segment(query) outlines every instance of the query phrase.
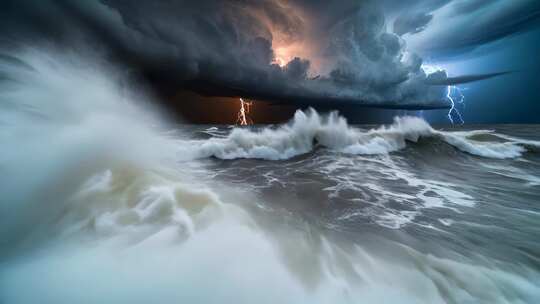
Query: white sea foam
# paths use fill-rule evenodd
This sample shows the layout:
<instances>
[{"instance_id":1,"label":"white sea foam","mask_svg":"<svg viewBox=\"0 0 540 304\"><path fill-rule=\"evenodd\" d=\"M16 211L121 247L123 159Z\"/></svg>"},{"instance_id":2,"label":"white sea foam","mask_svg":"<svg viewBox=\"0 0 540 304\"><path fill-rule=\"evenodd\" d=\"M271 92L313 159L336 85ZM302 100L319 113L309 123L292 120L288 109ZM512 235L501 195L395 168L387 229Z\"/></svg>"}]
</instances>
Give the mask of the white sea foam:
<instances>
[{"instance_id":1,"label":"white sea foam","mask_svg":"<svg viewBox=\"0 0 540 304\"><path fill-rule=\"evenodd\" d=\"M353 154L386 154L406 148L407 142L416 142L421 138L439 139L464 152L482 157L502 159L520 157L526 150L527 145L539 146L540 142L528 141L505 136L506 142L492 141L479 141L471 138L477 135L484 134L496 135L489 131L447 132L435 130L421 118L413 117L396 117L393 124L368 131L364 131L348 125L345 119L334 112L327 116L322 116L312 109L306 112L297 111L290 122L277 128L264 128L260 130L255 130L243 128L234 128L228 136L204 140L192 141L185 147L191 147L182 153L195 158L215 157L224 159L251 158L273 160L286 159L313 151L316 144L339 152Z\"/></svg>"},{"instance_id":2,"label":"white sea foam","mask_svg":"<svg viewBox=\"0 0 540 304\"><path fill-rule=\"evenodd\" d=\"M381 226L393 229L398 229L415 222L416 217L422 214L424 209L437 208L444 208L459 213L461 208L470 208L475 206L475 198L465 193L463 187L452 183L425 178L414 173L407 163L386 155L380 155L376 157L340 158L319 169L331 180L336 183L334 186L323 189L329 193L329 199L340 197L342 192L356 192L358 197L351 200L359 205L354 211L343 214L337 219L348 221L353 221L364 218L368 218ZM397 183L406 185L407 192L403 193L395 190Z\"/></svg>"}]
</instances>

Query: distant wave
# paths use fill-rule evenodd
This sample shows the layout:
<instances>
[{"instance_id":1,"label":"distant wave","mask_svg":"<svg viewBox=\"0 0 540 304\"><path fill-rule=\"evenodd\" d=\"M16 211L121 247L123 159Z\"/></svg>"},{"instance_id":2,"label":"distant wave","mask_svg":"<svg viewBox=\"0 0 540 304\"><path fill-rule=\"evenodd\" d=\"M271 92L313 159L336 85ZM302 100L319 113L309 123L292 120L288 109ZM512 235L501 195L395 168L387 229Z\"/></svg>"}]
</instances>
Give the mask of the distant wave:
<instances>
[{"instance_id":1,"label":"distant wave","mask_svg":"<svg viewBox=\"0 0 540 304\"><path fill-rule=\"evenodd\" d=\"M276 128L267 127L260 130L255 130L244 128L235 128L226 136L221 136L203 140L195 140L184 146L189 148L182 155L189 154L195 158L215 157L225 159L250 158L272 160L281 160L286 159L310 152L317 146L325 147L342 153L367 155L372 154L384 154L397 151L406 147L408 142L418 142L420 138L436 139L441 140L463 152L483 157L500 159L520 157L530 146L531 150L540 147L540 142L510 137L487 130L481 130L457 132L448 132L435 130L423 119L415 117L396 117L393 124L368 131L361 130L348 125L345 119L335 112L325 116L320 116L315 110L311 109L306 112L297 111L293 119L289 123ZM485 136L490 140L478 140L474 138Z\"/></svg>"}]
</instances>

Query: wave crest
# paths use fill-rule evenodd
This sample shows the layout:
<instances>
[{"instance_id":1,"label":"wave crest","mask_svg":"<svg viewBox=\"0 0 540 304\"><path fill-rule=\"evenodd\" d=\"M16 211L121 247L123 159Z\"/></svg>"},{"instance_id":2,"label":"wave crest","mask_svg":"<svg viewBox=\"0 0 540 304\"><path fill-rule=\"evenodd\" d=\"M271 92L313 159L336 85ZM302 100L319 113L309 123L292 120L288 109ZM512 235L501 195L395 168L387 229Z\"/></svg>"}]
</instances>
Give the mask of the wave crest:
<instances>
[{"instance_id":1,"label":"wave crest","mask_svg":"<svg viewBox=\"0 0 540 304\"><path fill-rule=\"evenodd\" d=\"M313 109L304 112L299 110L295 114L293 119L288 123L275 128L267 127L257 130L242 128L234 128L228 136L211 138L206 140L194 140L183 147L185 153L195 158L216 157L222 159L250 158L270 160L279 160L288 159L312 151L317 145L342 153L369 155L374 154L384 154L394 152L405 148L408 142L416 142L421 138L439 139L463 152L483 157L502 159L519 157L526 151L528 146L540 147L540 143L535 141L528 141L497 134L488 130L484 130L457 132L449 132L434 130L424 119L408 116L395 118L393 124L370 130L362 130L349 125L346 120L335 111L326 116L322 116ZM488 135L492 137L493 141L481 141L473 138L479 135Z\"/></svg>"}]
</instances>

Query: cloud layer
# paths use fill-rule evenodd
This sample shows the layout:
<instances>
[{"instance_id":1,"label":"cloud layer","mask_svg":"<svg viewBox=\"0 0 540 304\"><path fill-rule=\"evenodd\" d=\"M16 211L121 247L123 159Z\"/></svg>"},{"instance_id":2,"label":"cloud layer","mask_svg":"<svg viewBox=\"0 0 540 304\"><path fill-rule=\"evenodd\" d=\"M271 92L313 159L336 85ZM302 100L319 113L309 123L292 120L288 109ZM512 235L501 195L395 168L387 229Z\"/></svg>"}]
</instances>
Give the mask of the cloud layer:
<instances>
[{"instance_id":1,"label":"cloud layer","mask_svg":"<svg viewBox=\"0 0 540 304\"><path fill-rule=\"evenodd\" d=\"M361 1L346 0L338 1L255 1L251 0L231 1L206 0L146 1L104 0L100 2L64 0L24 1L7 0L4 5L0 30L7 41L38 38L64 45L88 45L103 50L113 59L135 70L157 90L172 94L182 88L203 94L217 96L239 96L278 103L333 106L341 104L390 108L418 109L447 107L444 87L434 85L421 67L423 59L408 50L405 37L418 35L411 43L421 47L423 37L432 35L441 20L453 13L465 16L490 5L485 1L444 1L412 1L409 7L399 7L399 2ZM460 47L482 43L473 32L450 46L433 37L434 46L441 48ZM492 35L479 35L489 40L523 28L529 21L520 21L497 29ZM525 0L522 6L510 5L509 11L494 19L509 18L505 14L531 7ZM393 24L388 23L388 16L397 16ZM437 77L448 78L443 71ZM533 20L535 11L527 20Z\"/></svg>"},{"instance_id":2,"label":"cloud layer","mask_svg":"<svg viewBox=\"0 0 540 304\"><path fill-rule=\"evenodd\" d=\"M407 9L396 12L397 16L393 23L393 30L396 34L403 35L408 42L411 49L419 52L431 54L451 54L467 52L485 44L496 41L508 36L524 32L538 26L540 22L540 2L536 0L443 0L439 1L423 0L417 0Z\"/></svg>"}]
</instances>

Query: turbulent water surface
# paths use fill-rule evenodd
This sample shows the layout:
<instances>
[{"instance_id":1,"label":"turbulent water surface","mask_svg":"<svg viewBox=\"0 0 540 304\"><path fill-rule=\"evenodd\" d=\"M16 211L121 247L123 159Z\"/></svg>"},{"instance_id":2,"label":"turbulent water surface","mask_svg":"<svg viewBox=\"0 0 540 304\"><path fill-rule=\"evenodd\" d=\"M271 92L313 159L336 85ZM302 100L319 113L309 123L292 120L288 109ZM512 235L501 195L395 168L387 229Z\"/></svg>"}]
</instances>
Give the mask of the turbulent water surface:
<instances>
[{"instance_id":1,"label":"turbulent water surface","mask_svg":"<svg viewBox=\"0 0 540 304\"><path fill-rule=\"evenodd\" d=\"M336 113L323 115L311 110L299 111L291 121L283 125L246 127L177 125L166 124L149 105L148 98L128 87L122 76L99 63L62 58L29 51L0 61L1 70L7 77L1 81L0 180L0 303L497 303L538 303L540 296L540 126L505 125L434 128L418 117L400 117L388 126L351 126Z\"/></svg>"}]
</instances>

